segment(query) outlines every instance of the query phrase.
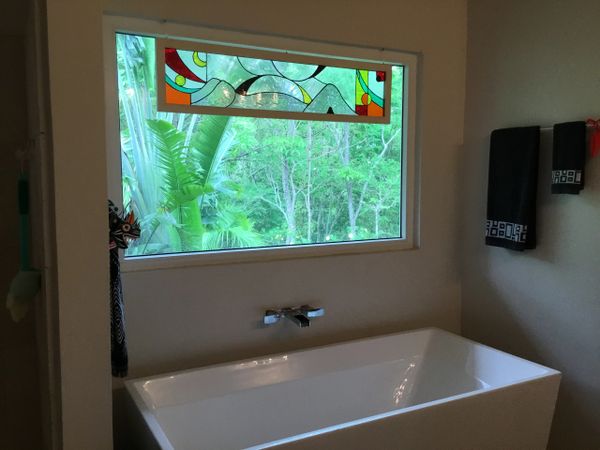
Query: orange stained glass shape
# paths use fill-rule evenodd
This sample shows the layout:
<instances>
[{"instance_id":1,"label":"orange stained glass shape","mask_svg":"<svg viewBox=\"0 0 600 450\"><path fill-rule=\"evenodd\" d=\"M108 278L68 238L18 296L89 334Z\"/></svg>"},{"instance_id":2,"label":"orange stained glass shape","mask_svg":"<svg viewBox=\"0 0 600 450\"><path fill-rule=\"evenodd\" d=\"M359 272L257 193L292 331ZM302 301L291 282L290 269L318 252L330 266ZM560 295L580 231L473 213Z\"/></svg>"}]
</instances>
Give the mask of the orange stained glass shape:
<instances>
[{"instance_id":1,"label":"orange stained glass shape","mask_svg":"<svg viewBox=\"0 0 600 450\"><path fill-rule=\"evenodd\" d=\"M177 90L172 87L167 83L165 83L166 93L166 103L171 104L175 104L190 105L191 101L191 95Z\"/></svg>"},{"instance_id":2,"label":"orange stained glass shape","mask_svg":"<svg viewBox=\"0 0 600 450\"><path fill-rule=\"evenodd\" d=\"M374 117L383 116L384 114L384 109L375 103L375 102L371 101L367 106L368 110L368 116Z\"/></svg>"}]
</instances>

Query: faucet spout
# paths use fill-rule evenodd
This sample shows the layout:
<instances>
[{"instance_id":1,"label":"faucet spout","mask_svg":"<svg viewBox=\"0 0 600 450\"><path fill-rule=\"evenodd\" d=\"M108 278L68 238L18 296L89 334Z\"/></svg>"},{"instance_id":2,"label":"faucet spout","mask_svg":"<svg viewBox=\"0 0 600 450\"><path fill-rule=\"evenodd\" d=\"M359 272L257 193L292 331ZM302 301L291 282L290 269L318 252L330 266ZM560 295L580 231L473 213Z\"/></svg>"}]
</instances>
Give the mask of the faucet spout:
<instances>
[{"instance_id":1,"label":"faucet spout","mask_svg":"<svg viewBox=\"0 0 600 450\"><path fill-rule=\"evenodd\" d=\"M263 323L266 325L270 325L276 323L282 318L286 318L288 319L301 328L309 327L311 319L316 317L320 317L324 315L324 308L316 308L309 305L301 305L303 306L289 308L275 309L267 309L263 318Z\"/></svg>"},{"instance_id":2,"label":"faucet spout","mask_svg":"<svg viewBox=\"0 0 600 450\"><path fill-rule=\"evenodd\" d=\"M300 327L302 328L310 326L310 320L303 314L290 314L285 316Z\"/></svg>"}]
</instances>

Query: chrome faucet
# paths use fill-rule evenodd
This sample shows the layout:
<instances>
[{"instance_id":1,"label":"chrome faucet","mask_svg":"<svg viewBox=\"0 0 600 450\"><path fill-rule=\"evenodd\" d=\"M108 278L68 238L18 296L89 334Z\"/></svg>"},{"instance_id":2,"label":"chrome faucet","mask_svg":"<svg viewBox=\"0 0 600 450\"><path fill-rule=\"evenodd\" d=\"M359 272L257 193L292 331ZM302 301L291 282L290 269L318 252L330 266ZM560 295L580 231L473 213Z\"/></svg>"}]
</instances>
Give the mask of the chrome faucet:
<instances>
[{"instance_id":1,"label":"chrome faucet","mask_svg":"<svg viewBox=\"0 0 600 450\"><path fill-rule=\"evenodd\" d=\"M319 317L323 316L325 312L323 308L316 308L309 305L303 305L298 307L284 308L275 310L273 309L266 310L264 315L263 322L266 325L270 325L278 322L282 318L287 318L300 327L306 327L310 326L310 318Z\"/></svg>"}]
</instances>

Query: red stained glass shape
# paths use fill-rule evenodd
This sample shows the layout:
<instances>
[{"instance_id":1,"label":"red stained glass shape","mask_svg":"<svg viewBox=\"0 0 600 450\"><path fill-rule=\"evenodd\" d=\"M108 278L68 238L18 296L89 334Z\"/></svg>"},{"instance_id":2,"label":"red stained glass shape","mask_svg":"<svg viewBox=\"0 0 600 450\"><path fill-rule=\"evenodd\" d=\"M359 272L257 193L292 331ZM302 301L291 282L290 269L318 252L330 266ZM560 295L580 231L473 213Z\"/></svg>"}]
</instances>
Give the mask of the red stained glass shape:
<instances>
[{"instance_id":1,"label":"red stained glass shape","mask_svg":"<svg viewBox=\"0 0 600 450\"><path fill-rule=\"evenodd\" d=\"M368 105L355 105L355 111L357 115L362 116L367 116L368 114Z\"/></svg>"},{"instance_id":2,"label":"red stained glass shape","mask_svg":"<svg viewBox=\"0 0 600 450\"><path fill-rule=\"evenodd\" d=\"M165 48L165 61L166 65L179 74L190 80L201 82L206 81L201 79L190 70L183 62L178 54L176 49L172 48Z\"/></svg>"}]
</instances>

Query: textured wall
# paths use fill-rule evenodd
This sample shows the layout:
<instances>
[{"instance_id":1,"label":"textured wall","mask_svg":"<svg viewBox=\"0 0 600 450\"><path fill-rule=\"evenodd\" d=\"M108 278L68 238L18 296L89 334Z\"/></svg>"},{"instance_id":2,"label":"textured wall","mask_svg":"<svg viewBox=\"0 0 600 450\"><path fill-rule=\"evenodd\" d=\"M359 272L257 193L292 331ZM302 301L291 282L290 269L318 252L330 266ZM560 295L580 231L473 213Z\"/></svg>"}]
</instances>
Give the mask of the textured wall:
<instances>
[{"instance_id":1,"label":"textured wall","mask_svg":"<svg viewBox=\"0 0 600 450\"><path fill-rule=\"evenodd\" d=\"M479 0L469 2L468 24L467 92L464 159L462 164L463 198L461 213L463 220L463 332L470 337L561 370L564 374L550 446L557 449L600 449L600 261L600 158L587 162L586 186L580 196L550 195L551 131L542 134L538 204L539 244L537 250L520 253L483 246L489 135L491 130L500 127L538 124L543 125L600 116L600 53L592 36L597 35L600 5L596 0L558 1L504 1Z\"/></svg>"},{"instance_id":2,"label":"textured wall","mask_svg":"<svg viewBox=\"0 0 600 450\"><path fill-rule=\"evenodd\" d=\"M20 324L13 323L4 305L9 283L18 270L18 224L16 190L19 166L14 154L17 145L22 145L26 137L27 121L25 67L25 22L26 13L25 2L3 5L3 16L0 20L0 53L5 61L10 61L11 71L0 70L0 85L2 89L2 107L0 111L0 217L0 235L3 241L0 256L0 448L19 450L35 450L41 447L40 411L35 338L35 327L34 314L30 313Z\"/></svg>"}]
</instances>

